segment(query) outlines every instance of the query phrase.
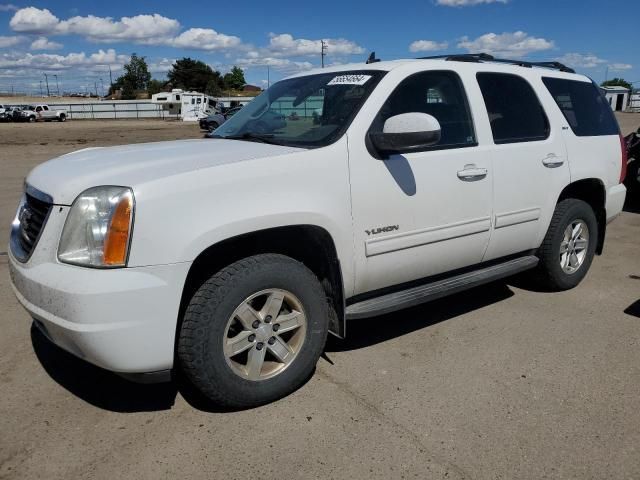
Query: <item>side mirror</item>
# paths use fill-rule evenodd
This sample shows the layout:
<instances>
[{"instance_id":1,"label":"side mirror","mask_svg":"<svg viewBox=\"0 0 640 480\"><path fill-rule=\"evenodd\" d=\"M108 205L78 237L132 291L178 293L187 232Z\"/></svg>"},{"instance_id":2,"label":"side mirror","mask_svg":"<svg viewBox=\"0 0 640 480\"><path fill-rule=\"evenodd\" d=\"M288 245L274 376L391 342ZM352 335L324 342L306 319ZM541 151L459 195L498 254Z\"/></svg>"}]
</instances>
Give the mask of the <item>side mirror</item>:
<instances>
[{"instance_id":1,"label":"side mirror","mask_svg":"<svg viewBox=\"0 0 640 480\"><path fill-rule=\"evenodd\" d=\"M441 137L441 126L436 118L428 114L416 112L411 112L393 116L385 121L382 132L373 132L369 134L370 139L374 147L378 152L387 154L392 153L407 153L420 150L438 143Z\"/></svg>"}]
</instances>

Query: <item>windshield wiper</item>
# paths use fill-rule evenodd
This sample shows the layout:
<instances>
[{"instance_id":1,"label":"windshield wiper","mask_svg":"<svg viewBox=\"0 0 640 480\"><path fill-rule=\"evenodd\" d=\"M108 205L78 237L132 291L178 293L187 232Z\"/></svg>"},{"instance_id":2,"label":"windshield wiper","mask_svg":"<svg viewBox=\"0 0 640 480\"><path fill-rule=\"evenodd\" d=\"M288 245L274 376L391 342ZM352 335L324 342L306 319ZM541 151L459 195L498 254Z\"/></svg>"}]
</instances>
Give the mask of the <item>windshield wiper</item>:
<instances>
[{"instance_id":1,"label":"windshield wiper","mask_svg":"<svg viewBox=\"0 0 640 480\"><path fill-rule=\"evenodd\" d=\"M245 132L244 134L238 135L223 136L219 135L209 135L209 138L229 139L234 140L244 140L255 141L268 144L277 145L283 145L279 142L272 139L275 137L273 134L259 134L251 132Z\"/></svg>"}]
</instances>

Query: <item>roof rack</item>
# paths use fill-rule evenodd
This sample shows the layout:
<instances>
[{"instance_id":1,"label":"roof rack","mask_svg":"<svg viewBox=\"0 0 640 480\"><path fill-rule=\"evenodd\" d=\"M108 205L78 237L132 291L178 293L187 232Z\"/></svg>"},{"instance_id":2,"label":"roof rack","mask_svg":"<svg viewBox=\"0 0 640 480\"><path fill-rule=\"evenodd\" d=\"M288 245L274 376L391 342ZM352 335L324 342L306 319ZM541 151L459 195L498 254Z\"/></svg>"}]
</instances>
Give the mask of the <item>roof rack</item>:
<instances>
[{"instance_id":1,"label":"roof rack","mask_svg":"<svg viewBox=\"0 0 640 480\"><path fill-rule=\"evenodd\" d=\"M554 61L542 62L532 62L520 60L500 59L486 53L476 53L472 54L454 54L433 56L421 57L418 59L443 59L447 61L473 62L477 63L484 62L490 62L508 64L520 66L527 68L538 67L553 69L569 73L575 73L574 70L559 62Z\"/></svg>"}]
</instances>

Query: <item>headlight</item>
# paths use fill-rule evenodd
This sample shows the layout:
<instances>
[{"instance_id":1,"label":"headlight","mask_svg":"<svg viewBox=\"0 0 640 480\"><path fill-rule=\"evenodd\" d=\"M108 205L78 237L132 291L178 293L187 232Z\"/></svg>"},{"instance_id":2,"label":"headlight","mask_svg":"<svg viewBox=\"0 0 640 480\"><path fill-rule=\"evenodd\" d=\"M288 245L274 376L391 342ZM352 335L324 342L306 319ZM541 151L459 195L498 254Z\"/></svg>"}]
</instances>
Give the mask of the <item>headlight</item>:
<instances>
[{"instance_id":1,"label":"headlight","mask_svg":"<svg viewBox=\"0 0 640 480\"><path fill-rule=\"evenodd\" d=\"M126 265L133 222L134 212L134 199L131 188L112 186L102 186L89 189L78 196L73 203L65 223L58 251L58 258L61 262L84 266L97 267L122 267Z\"/></svg>"}]
</instances>

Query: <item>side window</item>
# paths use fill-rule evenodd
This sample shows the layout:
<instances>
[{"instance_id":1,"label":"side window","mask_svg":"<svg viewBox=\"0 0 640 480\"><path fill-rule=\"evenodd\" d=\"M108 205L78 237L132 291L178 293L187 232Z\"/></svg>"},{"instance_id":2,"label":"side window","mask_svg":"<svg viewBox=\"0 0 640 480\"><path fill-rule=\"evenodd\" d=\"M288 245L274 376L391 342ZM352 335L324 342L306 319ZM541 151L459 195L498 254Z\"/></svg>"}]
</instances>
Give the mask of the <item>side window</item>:
<instances>
[{"instance_id":1,"label":"side window","mask_svg":"<svg viewBox=\"0 0 640 480\"><path fill-rule=\"evenodd\" d=\"M373 123L370 131L377 132L382 131L385 122L388 118L400 114L414 112L426 113L436 118L441 126L441 138L439 143L429 149L475 146L476 142L474 130L466 96L460 78L452 71L429 71L415 74L402 81L389 97L381 109Z\"/></svg>"},{"instance_id":2,"label":"side window","mask_svg":"<svg viewBox=\"0 0 640 480\"><path fill-rule=\"evenodd\" d=\"M501 144L545 140L550 132L549 122L542 106L531 85L523 78L514 74L491 73L477 73L477 79L486 105L495 144Z\"/></svg>"},{"instance_id":3,"label":"side window","mask_svg":"<svg viewBox=\"0 0 640 480\"><path fill-rule=\"evenodd\" d=\"M593 136L618 135L619 129L610 105L595 85L590 82L584 82L555 78L543 77L543 82L557 104L576 136Z\"/></svg>"},{"instance_id":4,"label":"side window","mask_svg":"<svg viewBox=\"0 0 640 480\"><path fill-rule=\"evenodd\" d=\"M38 106L35 111L37 112L41 112L42 111L42 107Z\"/></svg>"},{"instance_id":5,"label":"side window","mask_svg":"<svg viewBox=\"0 0 640 480\"><path fill-rule=\"evenodd\" d=\"M195 105L195 98L191 98L191 104L194 105Z\"/></svg>"},{"instance_id":6,"label":"side window","mask_svg":"<svg viewBox=\"0 0 640 480\"><path fill-rule=\"evenodd\" d=\"M44 111L48 111L49 110L48 106L44 106L42 107Z\"/></svg>"}]
</instances>

